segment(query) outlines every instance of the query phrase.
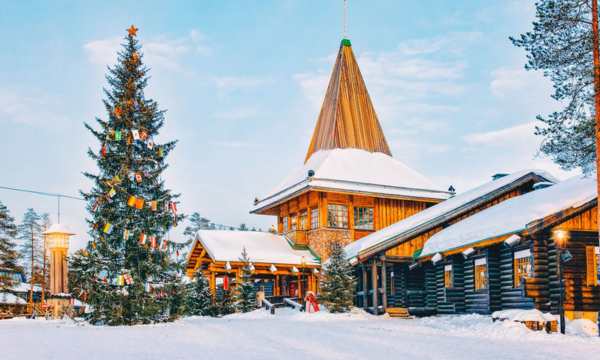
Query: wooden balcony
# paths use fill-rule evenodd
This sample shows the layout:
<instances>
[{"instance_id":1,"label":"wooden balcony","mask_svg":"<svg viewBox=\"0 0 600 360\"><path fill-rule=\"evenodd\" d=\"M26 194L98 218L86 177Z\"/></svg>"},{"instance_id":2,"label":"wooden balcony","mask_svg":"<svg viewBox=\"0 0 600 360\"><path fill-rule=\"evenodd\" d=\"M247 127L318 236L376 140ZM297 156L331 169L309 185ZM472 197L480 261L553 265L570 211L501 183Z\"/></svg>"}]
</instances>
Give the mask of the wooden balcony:
<instances>
[{"instance_id":1,"label":"wooden balcony","mask_svg":"<svg viewBox=\"0 0 600 360\"><path fill-rule=\"evenodd\" d=\"M295 245L308 245L307 231L305 230L291 230L284 234L289 238L289 239L293 241Z\"/></svg>"}]
</instances>

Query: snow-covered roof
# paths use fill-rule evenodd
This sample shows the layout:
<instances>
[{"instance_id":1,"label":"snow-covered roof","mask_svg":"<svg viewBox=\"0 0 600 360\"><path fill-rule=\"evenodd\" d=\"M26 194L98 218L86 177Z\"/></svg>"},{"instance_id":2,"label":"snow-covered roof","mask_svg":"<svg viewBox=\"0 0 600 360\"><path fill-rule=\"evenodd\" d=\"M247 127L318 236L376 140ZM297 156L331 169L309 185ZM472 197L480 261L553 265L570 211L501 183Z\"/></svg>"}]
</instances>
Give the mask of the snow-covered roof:
<instances>
[{"instance_id":1,"label":"snow-covered roof","mask_svg":"<svg viewBox=\"0 0 600 360\"><path fill-rule=\"evenodd\" d=\"M304 165L294 170L281 184L271 191L269 195L258 201L250 211L256 212L286 199L292 195L311 189L326 189L362 193L414 198L441 199L447 199L451 194L446 191L439 190L429 179L401 162L386 154L377 152L369 152L361 149L346 148L342 149L321 150L313 154ZM310 178L308 174L311 170L315 173Z\"/></svg>"},{"instance_id":2,"label":"snow-covered roof","mask_svg":"<svg viewBox=\"0 0 600 360\"><path fill-rule=\"evenodd\" d=\"M426 256L470 245L485 240L520 232L526 229L528 224L567 209L581 207L597 197L595 176L587 176L580 175L546 188L533 191L505 201L493 206L450 226L431 237L425 244L421 256Z\"/></svg>"},{"instance_id":3,"label":"snow-covered roof","mask_svg":"<svg viewBox=\"0 0 600 360\"><path fill-rule=\"evenodd\" d=\"M26 282L21 282L11 287L10 290L14 292L21 293L29 292L31 288L31 284ZM36 292L41 292L42 290L41 286L37 285L34 284L33 291Z\"/></svg>"},{"instance_id":4,"label":"snow-covered roof","mask_svg":"<svg viewBox=\"0 0 600 360\"><path fill-rule=\"evenodd\" d=\"M310 251L304 250L294 249L291 244L285 236L265 232L243 231L209 230L200 230L197 234L197 239L211 258L215 261L240 261L241 253L244 247L245 248L251 261L258 263L289 264L302 265L303 263L309 265L318 265L319 261Z\"/></svg>"},{"instance_id":5,"label":"snow-covered roof","mask_svg":"<svg viewBox=\"0 0 600 360\"><path fill-rule=\"evenodd\" d=\"M70 235L74 235L76 234L72 233L68 226L64 224L58 223L54 224L52 224L48 230L44 232L44 234L59 233L64 233Z\"/></svg>"},{"instance_id":6,"label":"snow-covered roof","mask_svg":"<svg viewBox=\"0 0 600 360\"><path fill-rule=\"evenodd\" d=\"M21 304L26 304L26 301L15 295L7 292L0 292L0 304L8 304L12 305Z\"/></svg>"},{"instance_id":7,"label":"snow-covered roof","mask_svg":"<svg viewBox=\"0 0 600 360\"><path fill-rule=\"evenodd\" d=\"M366 256L375 251L382 251L382 246L386 248L430 229L438 225L449 218L460 215L499 194L510 190L536 177L551 181L555 181L554 177L542 171L536 170L523 170L486 183L470 190L456 195L451 198L426 209L376 232L370 234L346 246L345 251L348 259L360 256Z\"/></svg>"}]
</instances>

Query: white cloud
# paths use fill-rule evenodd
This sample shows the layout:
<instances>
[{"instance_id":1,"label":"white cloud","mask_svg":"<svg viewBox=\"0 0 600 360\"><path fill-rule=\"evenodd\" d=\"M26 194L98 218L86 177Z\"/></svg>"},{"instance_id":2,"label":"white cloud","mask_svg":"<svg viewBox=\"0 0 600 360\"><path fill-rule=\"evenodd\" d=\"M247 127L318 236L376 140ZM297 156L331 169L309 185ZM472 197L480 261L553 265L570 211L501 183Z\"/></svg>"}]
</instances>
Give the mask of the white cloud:
<instances>
[{"instance_id":1,"label":"white cloud","mask_svg":"<svg viewBox=\"0 0 600 360\"><path fill-rule=\"evenodd\" d=\"M271 78L266 77L252 76L222 76L218 77L214 77L213 80L218 90L226 92L244 89L253 88L263 85L272 81Z\"/></svg>"},{"instance_id":2,"label":"white cloud","mask_svg":"<svg viewBox=\"0 0 600 360\"><path fill-rule=\"evenodd\" d=\"M219 119L230 120L238 120L250 118L257 116L259 112L257 107L237 107L231 109L220 111L215 113L214 116Z\"/></svg>"},{"instance_id":3,"label":"white cloud","mask_svg":"<svg viewBox=\"0 0 600 360\"><path fill-rule=\"evenodd\" d=\"M0 89L0 121L7 121L15 123L31 125L38 124L57 124L67 119L57 108L60 104L58 99L49 96L31 89L26 94L22 92L8 89Z\"/></svg>"},{"instance_id":4,"label":"white cloud","mask_svg":"<svg viewBox=\"0 0 600 360\"><path fill-rule=\"evenodd\" d=\"M188 55L197 56L205 56L211 54L211 49L208 45L205 36L197 30L193 29L187 35L177 38L170 38L166 36L161 36L145 41L141 41L145 63L155 68L160 67L171 70L181 71L183 68L181 63L184 56ZM105 66L115 64L117 60L117 52L121 50L121 44L125 41L119 37L112 37L112 38L93 40L85 43L83 47L88 56L89 61L97 65Z\"/></svg>"},{"instance_id":5,"label":"white cloud","mask_svg":"<svg viewBox=\"0 0 600 360\"><path fill-rule=\"evenodd\" d=\"M491 131L467 134L463 138L467 144L474 145L501 146L512 146L516 143L523 144L533 141L538 144L541 140L534 135L535 122L529 122L527 123L521 124L511 127Z\"/></svg>"}]
</instances>

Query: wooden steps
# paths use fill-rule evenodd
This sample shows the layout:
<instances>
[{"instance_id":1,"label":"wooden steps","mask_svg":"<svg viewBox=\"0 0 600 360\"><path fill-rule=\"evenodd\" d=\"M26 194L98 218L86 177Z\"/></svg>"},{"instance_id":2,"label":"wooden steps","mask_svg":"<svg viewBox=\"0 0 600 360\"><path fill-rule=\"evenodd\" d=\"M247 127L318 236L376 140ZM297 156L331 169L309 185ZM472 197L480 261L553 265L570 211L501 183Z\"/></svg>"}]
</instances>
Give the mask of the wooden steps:
<instances>
[{"instance_id":1,"label":"wooden steps","mask_svg":"<svg viewBox=\"0 0 600 360\"><path fill-rule=\"evenodd\" d=\"M409 313L407 308L395 307L391 308L387 308L386 311L389 316L395 318L407 319L411 319L413 318Z\"/></svg>"}]
</instances>

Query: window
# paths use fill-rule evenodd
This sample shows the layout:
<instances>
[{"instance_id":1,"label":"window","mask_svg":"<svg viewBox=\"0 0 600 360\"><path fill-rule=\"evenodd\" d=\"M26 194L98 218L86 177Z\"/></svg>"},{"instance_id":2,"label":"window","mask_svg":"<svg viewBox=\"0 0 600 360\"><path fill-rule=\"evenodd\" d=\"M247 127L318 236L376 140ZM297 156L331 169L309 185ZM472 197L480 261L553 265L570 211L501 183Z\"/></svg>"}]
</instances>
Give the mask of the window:
<instances>
[{"instance_id":1,"label":"window","mask_svg":"<svg viewBox=\"0 0 600 360\"><path fill-rule=\"evenodd\" d=\"M444 287L447 288L452 288L453 286L453 269L452 265L445 265L444 268Z\"/></svg>"},{"instance_id":2,"label":"window","mask_svg":"<svg viewBox=\"0 0 600 360\"><path fill-rule=\"evenodd\" d=\"M307 228L307 211L305 210L300 213L300 219L299 228L302 230L306 230Z\"/></svg>"},{"instance_id":3,"label":"window","mask_svg":"<svg viewBox=\"0 0 600 360\"><path fill-rule=\"evenodd\" d=\"M294 214L291 217L291 230L293 231L297 229L297 216L298 215Z\"/></svg>"},{"instance_id":4,"label":"window","mask_svg":"<svg viewBox=\"0 0 600 360\"><path fill-rule=\"evenodd\" d=\"M488 279L487 258L479 258L474 261L474 272L475 286L475 290L483 290L488 288Z\"/></svg>"},{"instance_id":5,"label":"window","mask_svg":"<svg viewBox=\"0 0 600 360\"><path fill-rule=\"evenodd\" d=\"M288 217L286 216L284 216L282 220L283 226L283 230L281 231L286 232L288 231Z\"/></svg>"},{"instance_id":6,"label":"window","mask_svg":"<svg viewBox=\"0 0 600 360\"><path fill-rule=\"evenodd\" d=\"M346 205L330 204L328 206L328 215L327 219L328 223L328 227L337 228L348 228L348 211Z\"/></svg>"},{"instance_id":7,"label":"window","mask_svg":"<svg viewBox=\"0 0 600 360\"><path fill-rule=\"evenodd\" d=\"M319 210L318 208L314 208L312 209L311 210L311 229L317 229L319 226Z\"/></svg>"},{"instance_id":8,"label":"window","mask_svg":"<svg viewBox=\"0 0 600 360\"><path fill-rule=\"evenodd\" d=\"M369 207L354 207L354 228L362 230L374 230L373 213L373 208Z\"/></svg>"},{"instance_id":9,"label":"window","mask_svg":"<svg viewBox=\"0 0 600 360\"><path fill-rule=\"evenodd\" d=\"M523 282L523 279L532 276L533 272L531 253L529 249L514 252L514 288L520 287Z\"/></svg>"},{"instance_id":10,"label":"window","mask_svg":"<svg viewBox=\"0 0 600 360\"><path fill-rule=\"evenodd\" d=\"M595 246L585 246L586 256L586 286L598 286L598 255L600 252L600 248Z\"/></svg>"}]
</instances>

